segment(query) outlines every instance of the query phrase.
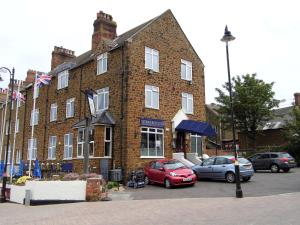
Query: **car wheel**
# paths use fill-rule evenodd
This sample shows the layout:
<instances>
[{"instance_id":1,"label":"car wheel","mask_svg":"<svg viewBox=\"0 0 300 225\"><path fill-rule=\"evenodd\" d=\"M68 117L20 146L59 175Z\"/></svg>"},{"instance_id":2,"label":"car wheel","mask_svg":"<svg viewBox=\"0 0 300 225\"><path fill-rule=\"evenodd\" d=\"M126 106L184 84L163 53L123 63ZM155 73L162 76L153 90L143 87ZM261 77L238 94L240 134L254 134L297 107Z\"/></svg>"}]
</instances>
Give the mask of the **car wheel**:
<instances>
[{"instance_id":1,"label":"car wheel","mask_svg":"<svg viewBox=\"0 0 300 225\"><path fill-rule=\"evenodd\" d=\"M148 176L145 176L144 180L145 184L146 185L152 184L151 183L149 179Z\"/></svg>"},{"instance_id":2,"label":"car wheel","mask_svg":"<svg viewBox=\"0 0 300 225\"><path fill-rule=\"evenodd\" d=\"M244 177L243 180L244 182L248 182L251 178L250 176L248 177Z\"/></svg>"},{"instance_id":3,"label":"car wheel","mask_svg":"<svg viewBox=\"0 0 300 225\"><path fill-rule=\"evenodd\" d=\"M164 184L165 184L165 188L170 189L171 188L171 184L169 179L165 179Z\"/></svg>"},{"instance_id":4,"label":"car wheel","mask_svg":"<svg viewBox=\"0 0 300 225\"><path fill-rule=\"evenodd\" d=\"M279 172L279 168L277 164L272 164L270 168L272 173L278 173Z\"/></svg>"},{"instance_id":5,"label":"car wheel","mask_svg":"<svg viewBox=\"0 0 300 225\"><path fill-rule=\"evenodd\" d=\"M282 170L286 173L289 172L290 168L287 168L285 169Z\"/></svg>"},{"instance_id":6,"label":"car wheel","mask_svg":"<svg viewBox=\"0 0 300 225\"><path fill-rule=\"evenodd\" d=\"M235 174L232 172L228 172L227 174L226 172L225 178L228 183L234 183L235 181Z\"/></svg>"}]
</instances>

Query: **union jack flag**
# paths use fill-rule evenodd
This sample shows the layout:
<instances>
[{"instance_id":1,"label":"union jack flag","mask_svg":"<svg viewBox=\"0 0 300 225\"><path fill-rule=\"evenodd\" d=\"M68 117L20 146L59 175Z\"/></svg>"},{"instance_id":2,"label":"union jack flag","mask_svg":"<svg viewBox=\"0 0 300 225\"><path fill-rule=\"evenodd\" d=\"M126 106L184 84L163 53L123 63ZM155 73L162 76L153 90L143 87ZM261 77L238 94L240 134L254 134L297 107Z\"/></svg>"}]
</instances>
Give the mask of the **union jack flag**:
<instances>
[{"instance_id":1,"label":"union jack flag","mask_svg":"<svg viewBox=\"0 0 300 225\"><path fill-rule=\"evenodd\" d=\"M37 77L36 84L38 87L42 87L44 85L49 85L51 80L51 76L46 74L40 74L42 75L37 74Z\"/></svg>"},{"instance_id":2,"label":"union jack flag","mask_svg":"<svg viewBox=\"0 0 300 225\"><path fill-rule=\"evenodd\" d=\"M18 99L20 101L25 102L25 100L26 100L24 95L20 92L14 91L12 96L13 100L17 100Z\"/></svg>"}]
</instances>

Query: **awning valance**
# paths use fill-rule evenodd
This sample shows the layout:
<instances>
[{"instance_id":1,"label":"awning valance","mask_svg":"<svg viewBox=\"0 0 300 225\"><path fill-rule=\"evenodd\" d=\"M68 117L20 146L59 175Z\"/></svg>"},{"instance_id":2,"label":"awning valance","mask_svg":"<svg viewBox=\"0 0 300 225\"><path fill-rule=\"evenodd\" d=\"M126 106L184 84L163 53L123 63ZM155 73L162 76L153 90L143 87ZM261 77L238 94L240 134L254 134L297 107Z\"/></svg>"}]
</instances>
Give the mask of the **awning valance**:
<instances>
[{"instance_id":1,"label":"awning valance","mask_svg":"<svg viewBox=\"0 0 300 225\"><path fill-rule=\"evenodd\" d=\"M202 136L215 136L217 135L215 130L209 123L196 121L190 120L182 120L179 124L175 129L175 130L185 132L194 133L198 134Z\"/></svg>"}]
</instances>

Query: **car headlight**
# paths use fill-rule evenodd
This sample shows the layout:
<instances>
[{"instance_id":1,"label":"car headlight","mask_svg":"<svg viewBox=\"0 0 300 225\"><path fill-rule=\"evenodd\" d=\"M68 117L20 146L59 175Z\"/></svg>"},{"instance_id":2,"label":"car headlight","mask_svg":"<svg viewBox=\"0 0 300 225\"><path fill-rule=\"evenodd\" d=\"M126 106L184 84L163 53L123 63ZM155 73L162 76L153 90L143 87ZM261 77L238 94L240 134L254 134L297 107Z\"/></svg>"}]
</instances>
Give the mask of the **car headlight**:
<instances>
[{"instance_id":1,"label":"car headlight","mask_svg":"<svg viewBox=\"0 0 300 225\"><path fill-rule=\"evenodd\" d=\"M191 174L194 174L194 171L192 169Z\"/></svg>"},{"instance_id":2,"label":"car headlight","mask_svg":"<svg viewBox=\"0 0 300 225\"><path fill-rule=\"evenodd\" d=\"M173 172L170 172L170 175L174 177L178 175L177 174Z\"/></svg>"}]
</instances>

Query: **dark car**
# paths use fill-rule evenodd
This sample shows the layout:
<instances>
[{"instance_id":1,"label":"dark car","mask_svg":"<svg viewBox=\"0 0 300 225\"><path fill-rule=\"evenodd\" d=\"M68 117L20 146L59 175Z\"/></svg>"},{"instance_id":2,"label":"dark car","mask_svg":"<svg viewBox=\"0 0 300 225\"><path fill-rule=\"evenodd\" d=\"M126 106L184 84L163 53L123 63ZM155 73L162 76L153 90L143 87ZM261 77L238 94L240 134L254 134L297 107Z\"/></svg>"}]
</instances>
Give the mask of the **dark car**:
<instances>
[{"instance_id":1,"label":"dark car","mask_svg":"<svg viewBox=\"0 0 300 225\"><path fill-rule=\"evenodd\" d=\"M290 168L294 168L296 166L295 159L289 154L285 152L267 152L263 153L259 153L249 157L248 159L252 162L253 167L255 171L258 170L272 170L270 171L274 173L280 171L280 169L284 171L285 172L289 172Z\"/></svg>"},{"instance_id":2,"label":"dark car","mask_svg":"<svg viewBox=\"0 0 300 225\"><path fill-rule=\"evenodd\" d=\"M166 159L162 160L156 160L151 162L147 164L146 165L144 169L145 173L145 184L155 183L164 184L166 188L169 188L174 186L189 185L194 185L196 181L196 176L192 170L188 168L179 161L173 159L171 160Z\"/></svg>"},{"instance_id":3,"label":"dark car","mask_svg":"<svg viewBox=\"0 0 300 225\"><path fill-rule=\"evenodd\" d=\"M236 182L235 181L235 165L234 167L235 157L233 156L215 156L217 157L213 157L206 159L204 159L201 165L196 165L192 167L193 170L197 176L197 179L207 178L211 179L220 180L225 180L230 183ZM250 163L247 159L240 157L238 159L239 163L240 173L240 178L244 181L246 182L250 180L254 172L252 166L251 161Z\"/></svg>"}]
</instances>

